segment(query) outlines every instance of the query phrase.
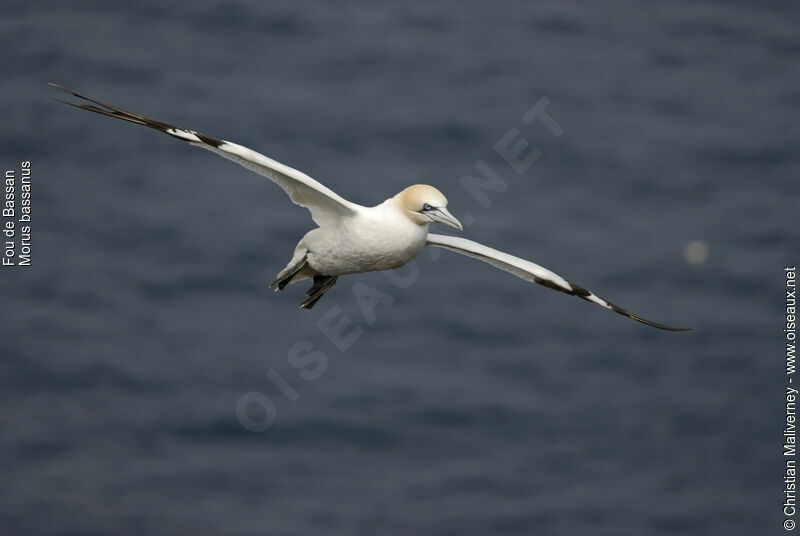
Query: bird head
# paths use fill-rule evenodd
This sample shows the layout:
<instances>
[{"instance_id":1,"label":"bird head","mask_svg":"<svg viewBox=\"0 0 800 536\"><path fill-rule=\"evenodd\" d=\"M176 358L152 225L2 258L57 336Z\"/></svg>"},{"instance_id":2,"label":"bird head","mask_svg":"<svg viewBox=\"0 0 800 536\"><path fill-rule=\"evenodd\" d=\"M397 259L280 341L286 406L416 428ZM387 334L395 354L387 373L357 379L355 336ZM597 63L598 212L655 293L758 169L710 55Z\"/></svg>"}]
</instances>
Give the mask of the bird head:
<instances>
[{"instance_id":1,"label":"bird head","mask_svg":"<svg viewBox=\"0 0 800 536\"><path fill-rule=\"evenodd\" d=\"M420 225L424 225L435 222L441 223L463 231L461 223L446 209L448 202L445 196L437 189L428 185L416 184L405 189L395 196L396 201L410 219Z\"/></svg>"}]
</instances>

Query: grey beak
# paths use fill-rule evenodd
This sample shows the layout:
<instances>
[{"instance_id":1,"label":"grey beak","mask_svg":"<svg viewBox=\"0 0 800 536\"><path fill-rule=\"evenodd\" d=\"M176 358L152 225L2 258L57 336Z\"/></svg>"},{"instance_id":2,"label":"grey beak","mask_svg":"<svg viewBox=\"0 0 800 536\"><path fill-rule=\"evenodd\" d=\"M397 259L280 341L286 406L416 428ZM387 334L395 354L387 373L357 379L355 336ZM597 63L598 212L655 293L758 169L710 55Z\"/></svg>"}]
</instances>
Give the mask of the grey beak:
<instances>
[{"instance_id":1,"label":"grey beak","mask_svg":"<svg viewBox=\"0 0 800 536\"><path fill-rule=\"evenodd\" d=\"M425 213L432 220L450 226L459 230L464 230L462 225L445 207L440 207Z\"/></svg>"}]
</instances>

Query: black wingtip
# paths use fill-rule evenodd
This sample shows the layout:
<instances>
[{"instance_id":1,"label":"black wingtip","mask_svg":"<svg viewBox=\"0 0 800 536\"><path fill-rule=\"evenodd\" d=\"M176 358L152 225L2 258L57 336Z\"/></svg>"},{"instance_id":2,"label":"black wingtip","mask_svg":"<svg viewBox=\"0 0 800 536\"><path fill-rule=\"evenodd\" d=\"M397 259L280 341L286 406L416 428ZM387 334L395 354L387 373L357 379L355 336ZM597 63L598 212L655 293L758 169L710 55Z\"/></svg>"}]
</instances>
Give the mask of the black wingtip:
<instances>
[{"instance_id":1,"label":"black wingtip","mask_svg":"<svg viewBox=\"0 0 800 536\"><path fill-rule=\"evenodd\" d=\"M51 82L48 82L47 85L54 88L59 91L77 96L79 96L78 94L71 90L59 84Z\"/></svg>"},{"instance_id":2,"label":"black wingtip","mask_svg":"<svg viewBox=\"0 0 800 536\"><path fill-rule=\"evenodd\" d=\"M224 144L224 140L218 139L192 130L134 113L112 105L104 103L76 92L58 84L49 81L48 85L58 90L71 95L90 104L78 104L58 99L53 100L78 108L95 113L149 127L167 134L183 142L195 142L199 141L211 147L218 148ZM191 134L195 139L188 138L175 132L181 131L187 134Z\"/></svg>"},{"instance_id":3,"label":"black wingtip","mask_svg":"<svg viewBox=\"0 0 800 536\"><path fill-rule=\"evenodd\" d=\"M597 300L604 302L605 307L623 316L627 317L645 325L655 328L673 332L692 331L694 328L680 328L671 326L648 320L629 311L596 295L590 291L576 284L569 282L572 288L571 292L563 290L559 286L557 289L574 295L590 302L597 304Z\"/></svg>"},{"instance_id":4,"label":"black wingtip","mask_svg":"<svg viewBox=\"0 0 800 536\"><path fill-rule=\"evenodd\" d=\"M694 328L683 328L675 327L648 320L637 315L627 310L613 304L607 302L611 307L613 311L625 316L645 325L659 329L675 332L692 331Z\"/></svg>"},{"instance_id":5,"label":"black wingtip","mask_svg":"<svg viewBox=\"0 0 800 536\"><path fill-rule=\"evenodd\" d=\"M693 328L683 328L675 327L651 321L642 318L635 315L629 314L624 315L643 324L656 328L668 331L676 332L680 332L693 331Z\"/></svg>"},{"instance_id":6,"label":"black wingtip","mask_svg":"<svg viewBox=\"0 0 800 536\"><path fill-rule=\"evenodd\" d=\"M654 328L675 332L688 331L694 330L692 328L683 328L675 327L660 323L645 319L625 309L607 301L604 300L614 312L632 319L638 322Z\"/></svg>"}]
</instances>

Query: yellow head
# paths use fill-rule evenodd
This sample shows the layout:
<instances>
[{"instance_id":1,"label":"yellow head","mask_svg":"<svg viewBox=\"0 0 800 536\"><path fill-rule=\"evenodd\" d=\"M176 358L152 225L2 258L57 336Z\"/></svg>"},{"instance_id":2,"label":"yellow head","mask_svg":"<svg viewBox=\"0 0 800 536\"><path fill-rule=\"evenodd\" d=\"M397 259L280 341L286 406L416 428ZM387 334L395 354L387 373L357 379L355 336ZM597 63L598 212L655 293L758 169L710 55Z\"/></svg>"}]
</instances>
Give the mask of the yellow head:
<instances>
[{"instance_id":1,"label":"yellow head","mask_svg":"<svg viewBox=\"0 0 800 536\"><path fill-rule=\"evenodd\" d=\"M420 225L426 225L433 222L439 222L463 231L463 228L459 221L448 212L446 208L448 202L445 196L437 189L428 185L418 184L406 188L395 196L396 201L410 219Z\"/></svg>"}]
</instances>

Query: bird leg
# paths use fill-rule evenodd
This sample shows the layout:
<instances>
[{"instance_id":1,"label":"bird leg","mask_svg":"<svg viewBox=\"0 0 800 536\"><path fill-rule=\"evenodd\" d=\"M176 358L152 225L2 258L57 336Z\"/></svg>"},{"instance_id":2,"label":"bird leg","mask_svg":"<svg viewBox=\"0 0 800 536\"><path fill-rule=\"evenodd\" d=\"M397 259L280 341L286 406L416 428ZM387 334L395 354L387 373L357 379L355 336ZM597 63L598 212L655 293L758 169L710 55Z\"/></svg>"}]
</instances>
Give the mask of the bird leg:
<instances>
[{"instance_id":1,"label":"bird leg","mask_svg":"<svg viewBox=\"0 0 800 536\"><path fill-rule=\"evenodd\" d=\"M322 296L326 292L336 283L338 276L315 275L313 279L314 282L312 287L307 292L308 298L301 303L300 307L302 308L311 309L314 305Z\"/></svg>"}]
</instances>

